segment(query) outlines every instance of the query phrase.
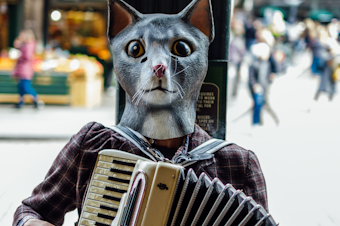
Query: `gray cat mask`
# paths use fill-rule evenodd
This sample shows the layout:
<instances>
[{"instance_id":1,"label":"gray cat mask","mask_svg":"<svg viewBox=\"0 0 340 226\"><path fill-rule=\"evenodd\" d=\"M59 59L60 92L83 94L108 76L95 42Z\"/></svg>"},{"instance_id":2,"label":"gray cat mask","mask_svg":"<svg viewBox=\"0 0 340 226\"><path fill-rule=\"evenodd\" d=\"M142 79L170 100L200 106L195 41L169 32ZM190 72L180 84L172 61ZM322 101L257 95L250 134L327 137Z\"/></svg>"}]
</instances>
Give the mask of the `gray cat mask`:
<instances>
[{"instance_id":1,"label":"gray cat mask","mask_svg":"<svg viewBox=\"0 0 340 226\"><path fill-rule=\"evenodd\" d=\"M194 0L182 11L176 15L156 14L141 14L122 0L109 0L109 7L108 36L113 49L113 56L114 70L119 83L126 93L126 104L122 118L119 124L129 127L147 137L161 140L181 137L193 132L196 115L196 104L200 89L206 74L208 65L208 48L214 37L214 28L210 0Z\"/></svg>"}]
</instances>

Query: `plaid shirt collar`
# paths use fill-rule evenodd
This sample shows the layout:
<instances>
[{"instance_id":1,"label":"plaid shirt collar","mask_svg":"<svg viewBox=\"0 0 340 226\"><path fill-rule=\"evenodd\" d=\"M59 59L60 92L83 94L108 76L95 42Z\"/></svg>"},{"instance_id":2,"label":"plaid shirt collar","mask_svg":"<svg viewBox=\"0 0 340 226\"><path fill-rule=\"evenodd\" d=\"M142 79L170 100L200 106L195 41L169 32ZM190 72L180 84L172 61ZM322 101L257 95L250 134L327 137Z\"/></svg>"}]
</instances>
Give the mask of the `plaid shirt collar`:
<instances>
[{"instance_id":1,"label":"plaid shirt collar","mask_svg":"<svg viewBox=\"0 0 340 226\"><path fill-rule=\"evenodd\" d=\"M180 155L187 155L188 151L189 144L189 140L192 134L188 134L190 135L187 135L185 139L183 139L183 143L182 144L178 149L172 159L173 159Z\"/></svg>"}]
</instances>

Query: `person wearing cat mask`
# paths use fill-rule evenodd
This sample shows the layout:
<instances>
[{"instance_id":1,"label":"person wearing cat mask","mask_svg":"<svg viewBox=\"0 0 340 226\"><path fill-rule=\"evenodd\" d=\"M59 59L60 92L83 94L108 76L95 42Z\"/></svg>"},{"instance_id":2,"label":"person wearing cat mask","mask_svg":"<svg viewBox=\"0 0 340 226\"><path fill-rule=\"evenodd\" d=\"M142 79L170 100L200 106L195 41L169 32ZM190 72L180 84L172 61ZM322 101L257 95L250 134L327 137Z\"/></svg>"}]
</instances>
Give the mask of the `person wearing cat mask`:
<instances>
[{"instance_id":1,"label":"person wearing cat mask","mask_svg":"<svg viewBox=\"0 0 340 226\"><path fill-rule=\"evenodd\" d=\"M214 37L214 25L210 0L194 0L184 9L180 13L172 15L158 14L142 14L121 0L109 0L109 14L108 37L113 49L114 71L121 86L126 92L126 106L121 120L119 124L130 128L143 136L168 159L175 159L212 138L195 123L197 98L208 67L208 48ZM96 122L90 122L81 129L66 145L57 157L43 182L34 189L32 196L24 200L15 213L13 225L25 226L42 225L46 226L57 225L62 225L65 213L77 208L80 213L93 168L99 151L103 149L117 149L146 157L133 143L108 127ZM267 195L264 177L256 155L253 152L232 144L216 152L212 158L200 161L190 166L198 175L204 172L212 178L218 177L224 184L231 183L236 189L241 189L267 210Z\"/></svg>"}]
</instances>

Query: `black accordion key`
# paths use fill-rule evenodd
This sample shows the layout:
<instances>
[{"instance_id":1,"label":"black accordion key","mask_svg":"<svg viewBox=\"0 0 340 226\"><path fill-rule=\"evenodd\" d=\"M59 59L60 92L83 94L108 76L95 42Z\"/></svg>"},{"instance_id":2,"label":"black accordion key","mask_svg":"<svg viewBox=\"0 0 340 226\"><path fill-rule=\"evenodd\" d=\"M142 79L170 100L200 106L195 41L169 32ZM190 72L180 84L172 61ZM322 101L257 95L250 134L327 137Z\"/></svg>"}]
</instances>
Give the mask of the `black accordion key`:
<instances>
[{"instance_id":1,"label":"black accordion key","mask_svg":"<svg viewBox=\"0 0 340 226\"><path fill-rule=\"evenodd\" d=\"M110 225L98 222L95 222L95 225L98 226L110 226Z\"/></svg>"},{"instance_id":2,"label":"black accordion key","mask_svg":"<svg viewBox=\"0 0 340 226\"><path fill-rule=\"evenodd\" d=\"M106 195L101 196L105 199L107 199L120 202L121 198L111 196L107 195Z\"/></svg>"},{"instance_id":3,"label":"black accordion key","mask_svg":"<svg viewBox=\"0 0 340 226\"><path fill-rule=\"evenodd\" d=\"M132 172L130 171L120 170L122 169L111 168L110 171L116 173L118 173L126 175L132 175Z\"/></svg>"},{"instance_id":4,"label":"black accordion key","mask_svg":"<svg viewBox=\"0 0 340 226\"><path fill-rule=\"evenodd\" d=\"M117 212L118 210L118 208L115 208L103 205L100 205L99 208L111 211Z\"/></svg>"},{"instance_id":5,"label":"black accordion key","mask_svg":"<svg viewBox=\"0 0 340 226\"><path fill-rule=\"evenodd\" d=\"M115 188L108 186L106 186L105 189L106 190L115 192L123 194L124 193L128 191L126 190L124 190Z\"/></svg>"},{"instance_id":6,"label":"black accordion key","mask_svg":"<svg viewBox=\"0 0 340 226\"><path fill-rule=\"evenodd\" d=\"M128 180L118 178L114 177L108 176L108 180L119 182L129 184L130 181Z\"/></svg>"},{"instance_id":7,"label":"black accordion key","mask_svg":"<svg viewBox=\"0 0 340 226\"><path fill-rule=\"evenodd\" d=\"M97 212L97 216L101 218L112 220L115 218L115 217L104 214L98 213Z\"/></svg>"}]
</instances>

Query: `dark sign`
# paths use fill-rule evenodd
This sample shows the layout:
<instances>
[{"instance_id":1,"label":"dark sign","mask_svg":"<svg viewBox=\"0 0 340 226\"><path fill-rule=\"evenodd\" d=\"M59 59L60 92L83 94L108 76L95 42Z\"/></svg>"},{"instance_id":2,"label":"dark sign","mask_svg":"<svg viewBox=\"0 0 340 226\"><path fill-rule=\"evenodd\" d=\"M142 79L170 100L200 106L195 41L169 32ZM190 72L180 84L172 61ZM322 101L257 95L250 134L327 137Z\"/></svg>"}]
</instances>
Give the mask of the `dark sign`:
<instances>
[{"instance_id":1,"label":"dark sign","mask_svg":"<svg viewBox=\"0 0 340 226\"><path fill-rule=\"evenodd\" d=\"M209 66L208 71L204 82L201 89L197 104L196 113L196 123L203 129L209 133L213 137L221 139L225 139L226 131L226 122L227 90L227 69L228 65L227 61L223 60L209 60Z\"/></svg>"},{"instance_id":2,"label":"dark sign","mask_svg":"<svg viewBox=\"0 0 340 226\"><path fill-rule=\"evenodd\" d=\"M197 104L196 113L196 122L199 126L210 134L212 134L216 133L218 129L219 115L219 88L215 84L209 83L203 83L199 96Z\"/></svg>"}]
</instances>

